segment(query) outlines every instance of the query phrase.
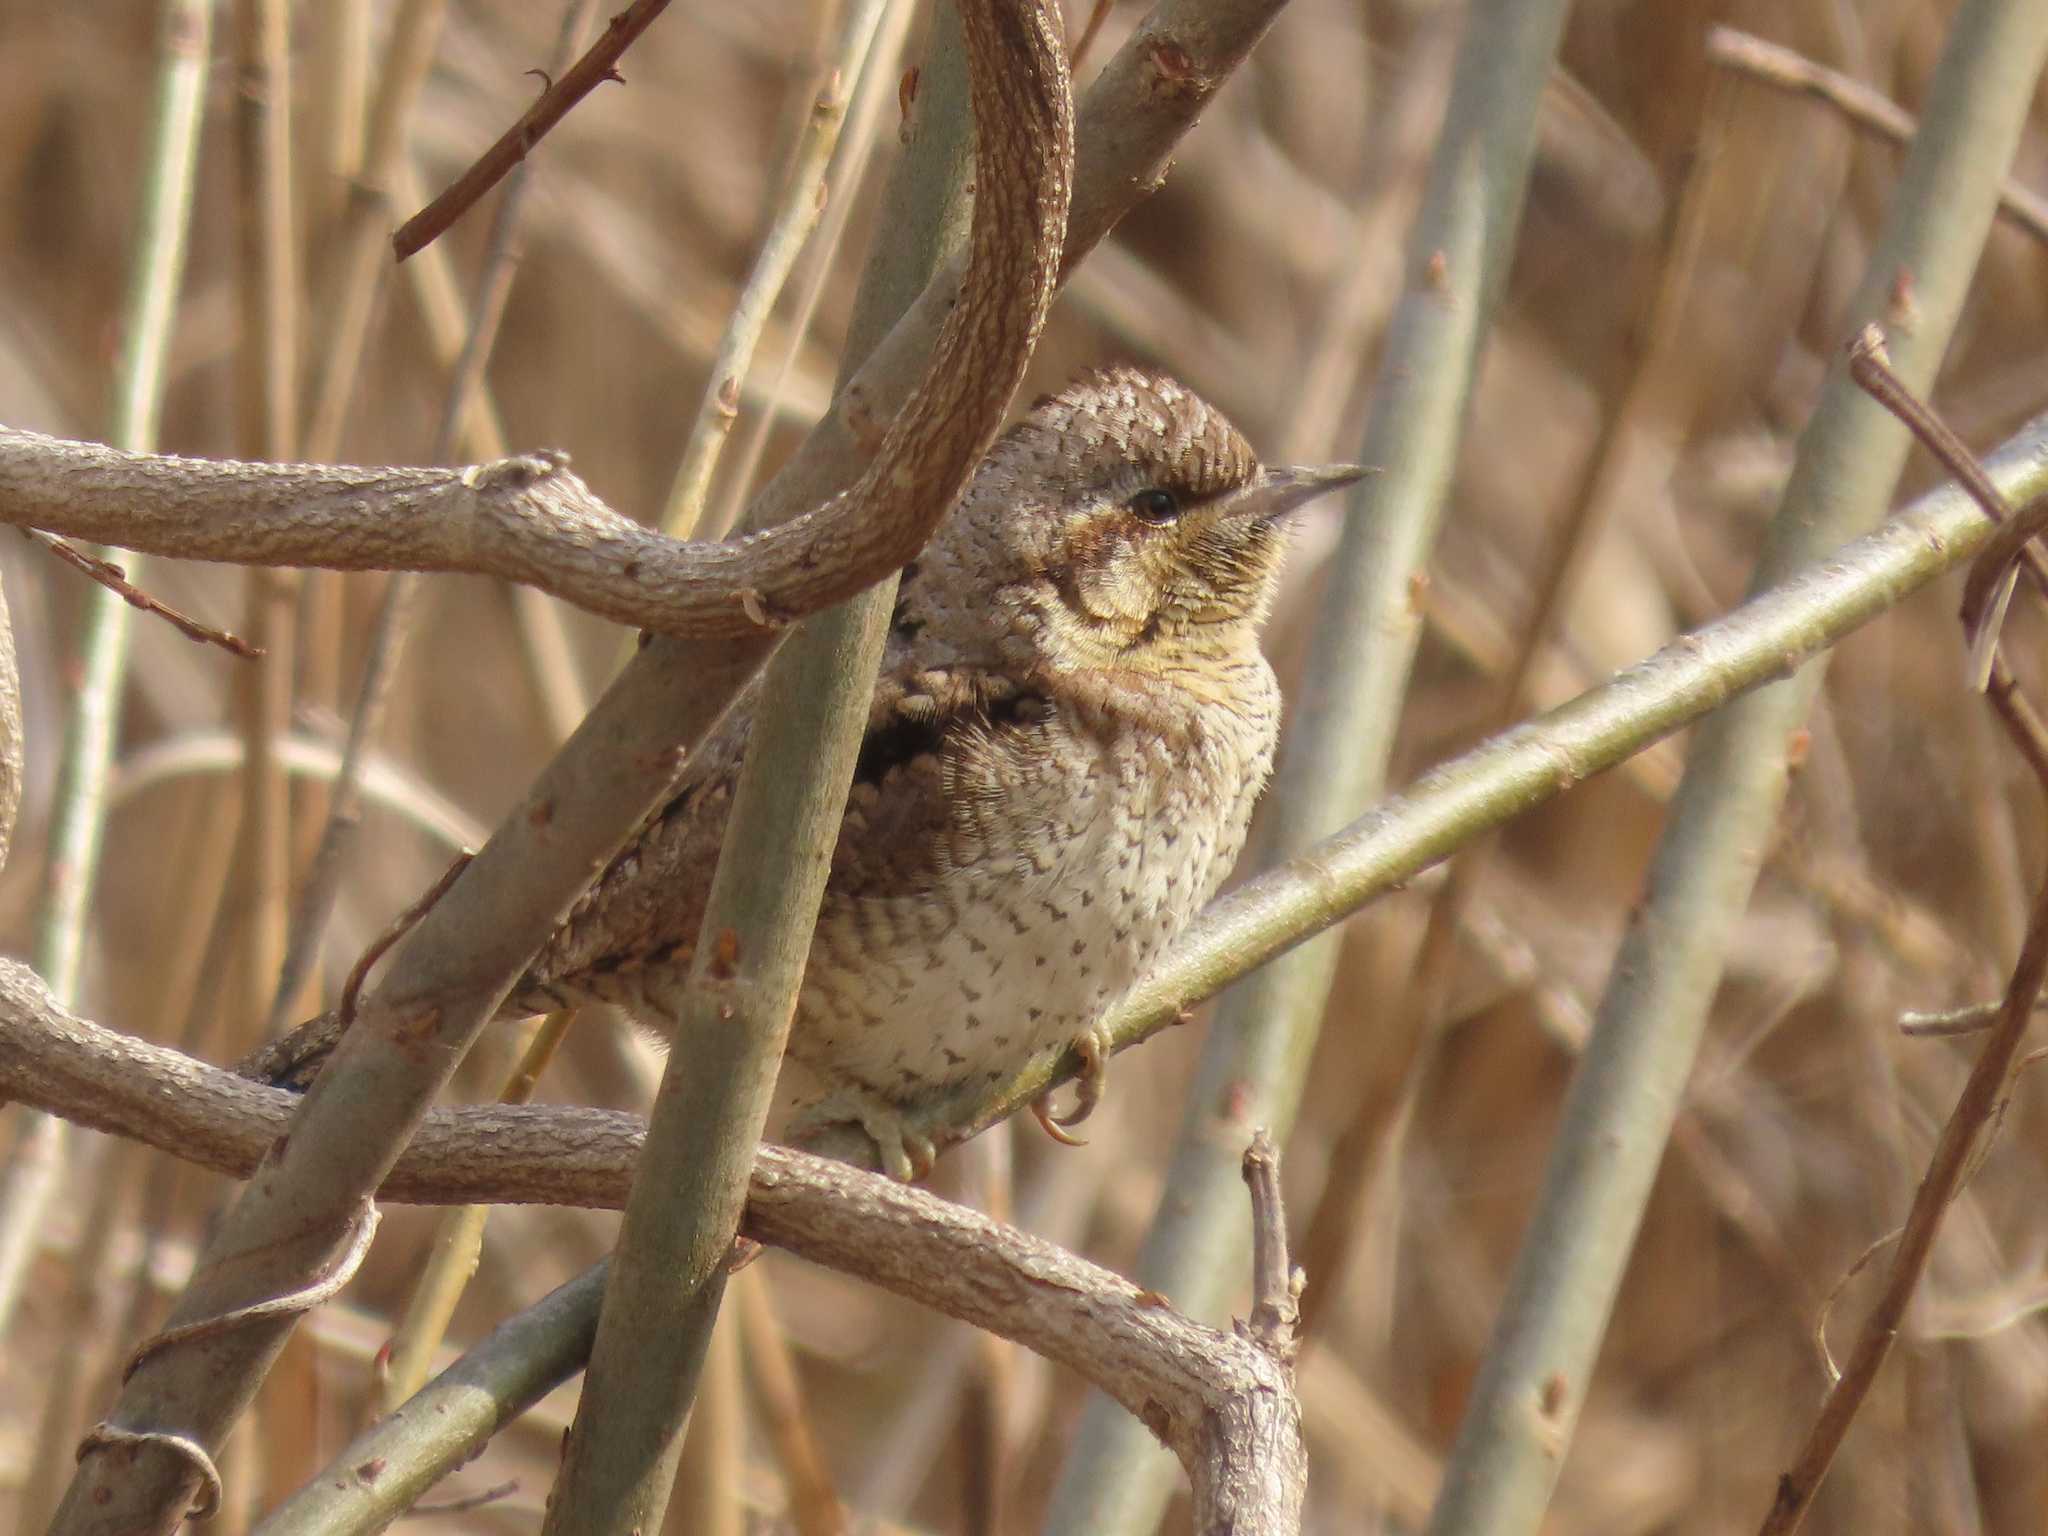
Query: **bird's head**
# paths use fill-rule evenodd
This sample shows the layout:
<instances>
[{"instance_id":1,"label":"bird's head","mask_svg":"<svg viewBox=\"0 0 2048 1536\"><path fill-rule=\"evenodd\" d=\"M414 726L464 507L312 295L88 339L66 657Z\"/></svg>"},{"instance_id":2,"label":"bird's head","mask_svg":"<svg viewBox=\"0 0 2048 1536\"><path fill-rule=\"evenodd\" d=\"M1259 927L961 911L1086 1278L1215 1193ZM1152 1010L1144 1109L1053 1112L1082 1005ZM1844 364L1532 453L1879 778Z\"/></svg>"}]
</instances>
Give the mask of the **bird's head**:
<instances>
[{"instance_id":1,"label":"bird's head","mask_svg":"<svg viewBox=\"0 0 2048 1536\"><path fill-rule=\"evenodd\" d=\"M1090 374L1040 402L998 441L920 560L897 616L898 626L995 627L1006 646L1029 645L1037 662L1060 669L1112 666L1144 672L1166 672L1250 650L1271 599L1286 543L1280 520L1309 499L1359 479L1358 468L1266 468L1224 415L1177 382L1141 370L1119 368ZM958 611L967 593L982 612Z\"/></svg>"}]
</instances>

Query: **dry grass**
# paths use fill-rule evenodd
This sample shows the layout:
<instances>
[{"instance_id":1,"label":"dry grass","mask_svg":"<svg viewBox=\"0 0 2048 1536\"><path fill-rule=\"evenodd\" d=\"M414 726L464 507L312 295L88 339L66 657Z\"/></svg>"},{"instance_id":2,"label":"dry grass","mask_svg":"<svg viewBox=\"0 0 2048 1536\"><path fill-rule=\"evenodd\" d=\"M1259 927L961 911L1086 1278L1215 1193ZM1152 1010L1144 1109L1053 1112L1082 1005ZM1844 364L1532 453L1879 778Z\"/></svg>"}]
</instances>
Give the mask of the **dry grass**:
<instances>
[{"instance_id":1,"label":"dry grass","mask_svg":"<svg viewBox=\"0 0 2048 1536\"><path fill-rule=\"evenodd\" d=\"M1712 77L1702 43L1711 22L1749 25L1917 106L1945 29L1942 3L1581 5L1568 35L1502 322L1492 340L1433 586L1396 779L1469 742L1516 652L1544 530L1567 513L1604 418L1628 400L1614 497L1562 641L1535 671L1538 701L1557 701L1736 598L1899 161L1817 105ZM1967 1064L1968 1043L1900 1038L1898 1012L1995 996L2044 853L2037 793L1962 679L1951 587L1919 599L1841 648L1643 1233L1552 1517L1558 1530L1706 1532L1754 1525L1817 1405L1816 1308L1854 1256L1898 1221ZM1324 1190L1325 1155L1359 1099L1389 1097L1374 1034L1406 984L1428 892L1391 898L1349 924L1342 973L1287 1166L1298 1229L1319 1198L1364 1201L1358 1248L1304 1368L1315 1531L1418 1519L1487 1335L1581 1032L1641 880L1680 757L1667 747L1514 825L1468 922L1450 1014L1406 1086L1413 1118L1368 1190ZM1217 401L1277 456L1348 457L1442 92L1447 54L1431 9L1298 0L1187 144L1172 181L1087 268L1055 311L1032 383L1121 355L1159 362ZM526 253L489 380L513 444L561 446L612 504L654 516L667 490L724 308L749 260L832 5L677 6L541 152ZM1814 1530L2038 1529L2047 1508L2048 1333L2030 1311L2048 1288L2048 1120L2024 1083L1991 1158L1951 1216L1921 1306L1816 1509ZM0 76L0 421L78 437L101 432L153 62L149 7L56 7L10 19ZM856 1286L770 1256L766 1277L839 1491L861 1513L936 1530L1032 1529L1079 1406L1078 1384ZM506 594L476 581L429 582L383 744L401 792L368 814L327 951L327 982L446 862L417 812L442 798L488 826L552 745ZM174 1292L221 1184L81 1137L0 1368L0 1522L15 1523L35 1469L68 1466L77 1425L45 1438L44 1397L60 1363L101 1371ZM189 771L142 786L113 812L82 1010L117 1027L174 1039L193 1012L215 1059L236 1055L252 1026L228 949L199 960L240 803L233 777ZM1127 1057L1087 1151L1057 1150L1026 1123L939 1176L1111 1264L1128 1264L1155 1203L1199 1029ZM369 1401L369 1363L419 1263L428 1216L394 1210L364 1276L316 1319L229 1453L231 1531L342 1443ZM236 191L225 68L217 77L163 446L207 455L236 451ZM2006 227L1995 233L1937 399L1966 437L1986 446L2048 402L2048 251ZM22 830L0 886L0 935L30 950L83 583L21 541L0 548L24 668L30 776ZM430 180L448 176L524 106L553 35L553 8L464 7L452 13L412 142ZM443 379L403 276L381 298L342 452L364 462L428 453ZM121 753L233 726L236 664L152 624L139 631ZM455 1332L468 1339L602 1253L610 1224L574 1212L501 1212ZM414 1529L530 1530L553 1469L566 1392L447 1482L447 1497L518 1479L505 1501ZM299 7L299 192L312 282L341 192L322 143L332 7ZM823 403L858 260L840 258L768 439L769 466ZM544 1096L633 1103L632 1042L595 1017L576 1033ZM1333 511L1307 521L1271 642L1283 671L1310 646L1355 643L1307 627ZM159 564L153 589L212 621L239 623L240 573ZM753 1408L743 1491L769 1513L785 1498ZM615 663L619 636L574 613L565 620L590 683ZM301 730L337 735L334 684L309 675L296 697ZM2039 186L2048 167L2045 98L2016 171ZM109 1218L116 1234L99 1273L74 1273L78 1249ZM344 633L359 636L379 583L350 579ZM477 218L448 247L466 282L482 247ZM1690 199L1699 236L1672 273L1676 211ZM299 790L293 836L309 847L320 797ZM755 379L770 380L787 338L784 303ZM2043 632L2022 614L2013 654L2028 669ZM1852 1328L1869 1275L1846 1289L1835 1335ZM1137 18L1119 4L1095 62Z\"/></svg>"}]
</instances>

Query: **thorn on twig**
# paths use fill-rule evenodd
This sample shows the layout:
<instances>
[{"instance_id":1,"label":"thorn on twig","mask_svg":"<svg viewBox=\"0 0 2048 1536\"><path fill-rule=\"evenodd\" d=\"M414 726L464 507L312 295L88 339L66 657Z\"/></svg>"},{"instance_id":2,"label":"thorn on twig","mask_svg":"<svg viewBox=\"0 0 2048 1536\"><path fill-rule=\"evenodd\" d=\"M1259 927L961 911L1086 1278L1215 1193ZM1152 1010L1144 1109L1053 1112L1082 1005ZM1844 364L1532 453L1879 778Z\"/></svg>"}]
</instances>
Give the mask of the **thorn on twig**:
<instances>
[{"instance_id":1,"label":"thorn on twig","mask_svg":"<svg viewBox=\"0 0 2048 1536\"><path fill-rule=\"evenodd\" d=\"M63 539L39 529L22 528L23 535L39 543L91 579L114 592L132 606L162 618L190 639L218 646L243 659L259 659L265 652L228 631L210 626L157 599L129 582L122 567L94 556Z\"/></svg>"},{"instance_id":2,"label":"thorn on twig","mask_svg":"<svg viewBox=\"0 0 2048 1536\"><path fill-rule=\"evenodd\" d=\"M735 595L744 614L751 623L762 629L773 629L781 627L783 621L771 611L763 593L757 588L749 586L740 588Z\"/></svg>"}]
</instances>

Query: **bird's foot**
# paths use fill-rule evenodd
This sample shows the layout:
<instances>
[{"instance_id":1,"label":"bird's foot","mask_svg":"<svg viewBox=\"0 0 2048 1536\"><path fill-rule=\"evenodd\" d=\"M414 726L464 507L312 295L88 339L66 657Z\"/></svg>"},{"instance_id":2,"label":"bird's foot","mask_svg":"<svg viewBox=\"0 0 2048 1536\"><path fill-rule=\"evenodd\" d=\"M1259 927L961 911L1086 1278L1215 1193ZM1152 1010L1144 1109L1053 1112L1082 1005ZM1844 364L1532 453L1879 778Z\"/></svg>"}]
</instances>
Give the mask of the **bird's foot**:
<instances>
[{"instance_id":1,"label":"bird's foot","mask_svg":"<svg viewBox=\"0 0 2048 1536\"><path fill-rule=\"evenodd\" d=\"M1041 1126L1056 1141L1069 1146L1086 1145L1085 1140L1071 1134L1070 1128L1083 1122L1092 1114L1106 1092L1110 1051L1110 1042L1100 1030L1090 1029L1077 1035L1068 1045L1081 1059L1082 1071L1075 1080L1076 1100L1074 1107L1064 1115L1054 1114L1051 1105L1051 1089L1032 1102L1031 1109Z\"/></svg>"},{"instance_id":2,"label":"bird's foot","mask_svg":"<svg viewBox=\"0 0 2048 1536\"><path fill-rule=\"evenodd\" d=\"M844 1081L834 1084L823 1096L803 1109L791 1129L790 1141L801 1146L806 1130L833 1125L857 1124L874 1143L881 1170L895 1181L907 1184L920 1182L930 1175L938 1152L932 1139L908 1124L902 1112L862 1085Z\"/></svg>"}]
</instances>

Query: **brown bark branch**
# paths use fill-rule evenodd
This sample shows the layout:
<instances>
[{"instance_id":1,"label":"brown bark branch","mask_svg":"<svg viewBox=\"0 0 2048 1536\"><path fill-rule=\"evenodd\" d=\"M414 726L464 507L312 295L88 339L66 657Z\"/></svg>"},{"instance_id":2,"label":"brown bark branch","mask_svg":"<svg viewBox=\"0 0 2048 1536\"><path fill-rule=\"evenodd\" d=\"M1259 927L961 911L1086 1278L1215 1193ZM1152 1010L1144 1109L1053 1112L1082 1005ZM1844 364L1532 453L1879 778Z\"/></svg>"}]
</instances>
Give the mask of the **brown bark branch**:
<instances>
[{"instance_id":1,"label":"brown bark branch","mask_svg":"<svg viewBox=\"0 0 2048 1536\"><path fill-rule=\"evenodd\" d=\"M734 542L678 542L609 508L556 453L542 452L458 468L366 467L253 463L142 454L0 427L0 522L153 554L254 565L477 574L523 583L618 622L690 639L754 636L849 596L905 563L919 548L937 514L924 502L932 476L911 470L921 452L946 446L935 427L956 404L957 377L920 428L900 431L856 487L782 527Z\"/></svg>"},{"instance_id":2,"label":"brown bark branch","mask_svg":"<svg viewBox=\"0 0 2048 1536\"><path fill-rule=\"evenodd\" d=\"M1293 1529L1306 1479L1298 1410L1285 1365L1259 1344L1197 1324L1121 1277L980 1213L832 1161L766 1145L755 1160L744 1233L1017 1342L1085 1376L1146 1422L1181 1459L1195 1485L1199 1528L1265 1533ZM290 1125L297 1097L73 1016L56 1005L32 969L0 960L0 1094L234 1176L248 1177ZM492 1106L431 1112L377 1194L387 1200L428 1204L549 1202L617 1209L624 1203L645 1122L624 1112L542 1106Z\"/></svg>"}]
</instances>

